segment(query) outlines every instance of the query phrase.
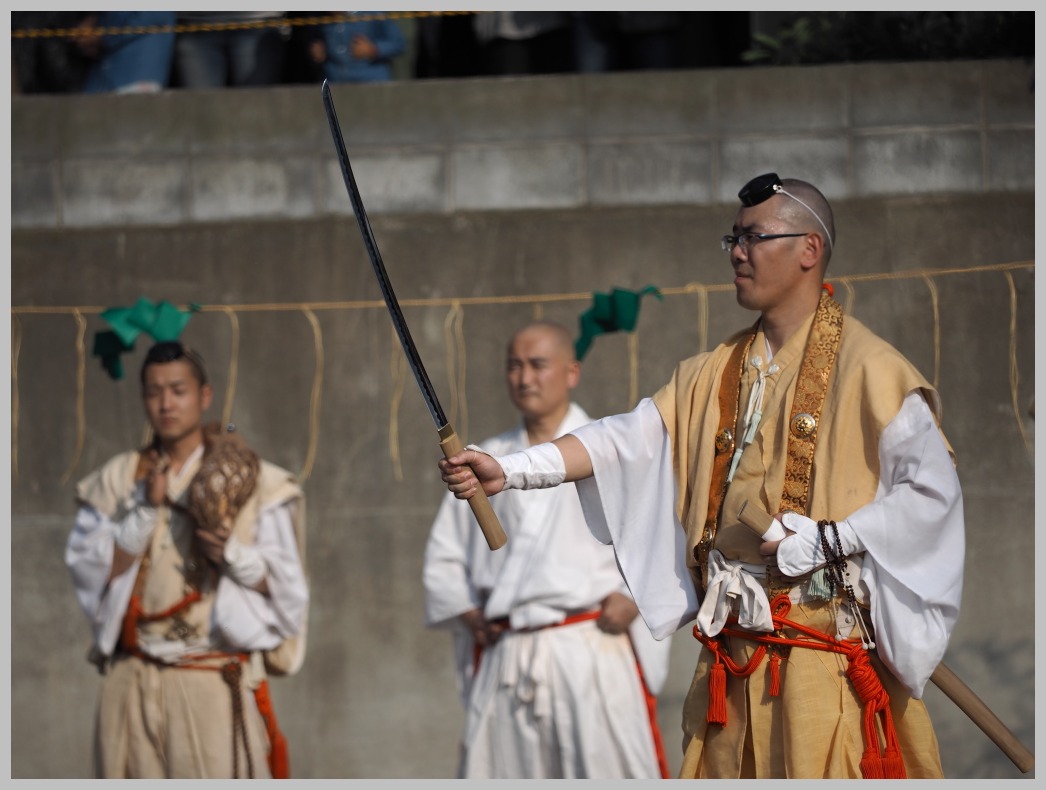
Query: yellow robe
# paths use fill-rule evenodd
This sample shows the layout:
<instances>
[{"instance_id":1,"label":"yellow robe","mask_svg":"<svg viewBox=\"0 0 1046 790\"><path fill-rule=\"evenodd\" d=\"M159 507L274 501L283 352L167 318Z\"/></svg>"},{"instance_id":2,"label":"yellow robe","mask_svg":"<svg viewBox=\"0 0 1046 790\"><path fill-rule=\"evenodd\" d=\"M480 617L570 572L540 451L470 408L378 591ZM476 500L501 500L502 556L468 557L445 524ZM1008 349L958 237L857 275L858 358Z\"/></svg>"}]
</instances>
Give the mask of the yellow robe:
<instances>
[{"instance_id":1,"label":"yellow robe","mask_svg":"<svg viewBox=\"0 0 1046 790\"><path fill-rule=\"evenodd\" d=\"M703 649L684 707L684 758L680 776L700 778L861 778L859 763L864 750L861 725L863 706L845 675L846 658L838 654L794 647L782 665L780 697L768 696L767 662L746 679L727 675L727 725L706 723L711 652ZM939 422L939 401L936 392L902 355L850 316L845 318L840 345L819 421L807 506L810 518L841 520L874 499L879 479L878 444L883 428L896 416L907 393L920 389ZM677 513L687 534L688 564L699 590L704 586L693 554L704 527L717 428L719 383L732 349L747 333L740 333L716 349L679 363L671 381L653 397L671 438L678 490ZM772 358L781 370L766 382L761 421L753 443L744 451L723 503L713 546L728 559L762 564L759 537L735 518L746 499L770 513L779 512L785 476L789 416L807 336L813 315ZM936 737L923 702L913 699L873 654L871 660L890 697L894 721L909 778L942 776ZM788 618L834 634L838 599L830 603L804 602L793 606ZM734 661L745 663L756 645L747 640L725 638ZM740 392L739 424L756 375L747 365ZM748 354L765 356L764 337L759 331ZM733 435L743 434L740 423Z\"/></svg>"}]
</instances>

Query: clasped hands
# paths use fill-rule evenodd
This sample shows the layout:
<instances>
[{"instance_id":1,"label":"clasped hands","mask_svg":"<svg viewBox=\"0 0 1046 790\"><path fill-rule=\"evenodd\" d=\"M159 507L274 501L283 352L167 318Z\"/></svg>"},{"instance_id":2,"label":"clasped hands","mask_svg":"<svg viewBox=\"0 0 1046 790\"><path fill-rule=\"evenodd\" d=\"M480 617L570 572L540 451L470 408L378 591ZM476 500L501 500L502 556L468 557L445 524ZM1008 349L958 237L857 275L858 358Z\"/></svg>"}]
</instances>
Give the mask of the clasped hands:
<instances>
[{"instance_id":1,"label":"clasped hands","mask_svg":"<svg viewBox=\"0 0 1046 790\"><path fill-rule=\"evenodd\" d=\"M609 634L621 634L626 632L638 613L638 607L632 599L620 592L611 592L602 601L600 607L600 615L596 620L596 626L602 631ZM468 628L475 642L485 648L492 646L509 627L503 620L495 621L487 620L481 608L474 608L463 613L460 618Z\"/></svg>"}]
</instances>

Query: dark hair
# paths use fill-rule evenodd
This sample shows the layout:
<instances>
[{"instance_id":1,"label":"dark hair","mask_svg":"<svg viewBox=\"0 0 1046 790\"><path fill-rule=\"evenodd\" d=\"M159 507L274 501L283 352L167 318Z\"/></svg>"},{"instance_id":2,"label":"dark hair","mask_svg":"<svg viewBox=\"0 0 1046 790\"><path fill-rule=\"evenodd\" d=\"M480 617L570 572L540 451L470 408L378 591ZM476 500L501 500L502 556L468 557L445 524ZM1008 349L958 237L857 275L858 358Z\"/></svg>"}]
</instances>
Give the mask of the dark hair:
<instances>
[{"instance_id":1,"label":"dark hair","mask_svg":"<svg viewBox=\"0 0 1046 790\"><path fill-rule=\"evenodd\" d=\"M208 382L206 371L203 361L198 353L177 341L163 341L155 344L148 351L142 365L140 375L141 383L144 387L146 370L150 365L159 364L165 364L183 359L188 362L198 382L202 385Z\"/></svg>"}]
</instances>

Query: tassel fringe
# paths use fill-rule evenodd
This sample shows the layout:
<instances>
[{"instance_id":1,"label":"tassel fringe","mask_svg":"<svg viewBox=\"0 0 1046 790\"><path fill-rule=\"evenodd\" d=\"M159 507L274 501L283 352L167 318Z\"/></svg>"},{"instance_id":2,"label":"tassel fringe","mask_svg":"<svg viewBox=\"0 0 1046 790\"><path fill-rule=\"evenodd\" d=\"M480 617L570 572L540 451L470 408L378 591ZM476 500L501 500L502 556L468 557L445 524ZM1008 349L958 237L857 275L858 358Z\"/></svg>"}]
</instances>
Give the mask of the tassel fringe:
<instances>
[{"instance_id":1,"label":"tassel fringe","mask_svg":"<svg viewBox=\"0 0 1046 790\"><path fill-rule=\"evenodd\" d=\"M780 696L781 687L780 666L780 656L775 652L771 652L769 662L770 683L769 686L769 695L773 697Z\"/></svg>"},{"instance_id":2,"label":"tassel fringe","mask_svg":"<svg viewBox=\"0 0 1046 790\"><path fill-rule=\"evenodd\" d=\"M709 677L709 703L706 718L709 723L715 724L726 725L727 721L726 696L726 670L721 660L716 660L711 669Z\"/></svg>"},{"instance_id":3,"label":"tassel fringe","mask_svg":"<svg viewBox=\"0 0 1046 790\"><path fill-rule=\"evenodd\" d=\"M811 577L808 584L808 594L820 600L829 601L834 598L834 593L826 581L825 576L825 568L822 567L815 571Z\"/></svg>"}]
</instances>

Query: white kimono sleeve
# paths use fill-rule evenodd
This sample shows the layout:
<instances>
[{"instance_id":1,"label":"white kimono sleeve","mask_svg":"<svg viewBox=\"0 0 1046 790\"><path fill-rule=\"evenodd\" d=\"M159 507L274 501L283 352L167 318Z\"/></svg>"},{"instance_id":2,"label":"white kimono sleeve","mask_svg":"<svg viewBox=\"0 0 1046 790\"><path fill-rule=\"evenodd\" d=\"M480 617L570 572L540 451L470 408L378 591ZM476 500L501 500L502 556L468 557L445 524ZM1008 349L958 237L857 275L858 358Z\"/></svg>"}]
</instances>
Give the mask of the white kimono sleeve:
<instances>
[{"instance_id":1,"label":"white kimono sleeve","mask_svg":"<svg viewBox=\"0 0 1046 790\"><path fill-rule=\"evenodd\" d=\"M299 557L291 510L293 502L284 502L261 511L257 520L255 536L250 548L258 552L267 569L265 578L268 596L239 584L225 574L220 577L213 609L213 628L229 644L248 651L276 648L284 639L301 633L304 626L309 600L309 592L303 562Z\"/></svg>"},{"instance_id":2,"label":"white kimono sleeve","mask_svg":"<svg viewBox=\"0 0 1046 790\"><path fill-rule=\"evenodd\" d=\"M963 500L953 460L923 396L916 390L907 396L899 413L884 429L879 445L880 479L876 499L846 518L866 548L860 579L869 592L871 613L879 656L916 700L920 698L931 674L943 656L960 610L965 546Z\"/></svg>"},{"instance_id":3,"label":"white kimono sleeve","mask_svg":"<svg viewBox=\"0 0 1046 790\"><path fill-rule=\"evenodd\" d=\"M121 523L111 520L93 507L85 504L78 509L73 529L67 541L64 560L70 572L78 600L89 621L95 649L104 656L112 655L120 633L122 621L131 597L140 564L140 557L123 573L109 581L115 550L115 537ZM136 510L130 509L124 518L137 518Z\"/></svg>"},{"instance_id":4,"label":"white kimono sleeve","mask_svg":"<svg viewBox=\"0 0 1046 790\"><path fill-rule=\"evenodd\" d=\"M473 580L469 533L473 528L471 510L449 493L444 496L430 531L425 550L422 576L425 592L424 622L429 627L452 627L459 616L468 611L483 607L482 595Z\"/></svg>"},{"instance_id":5,"label":"white kimono sleeve","mask_svg":"<svg viewBox=\"0 0 1046 790\"><path fill-rule=\"evenodd\" d=\"M471 633L459 616L470 610L483 608L482 594L472 578L470 558L471 547L469 533L475 531L470 508L447 492L442 501L430 531L425 550L422 576L425 593L424 610L424 622L427 627L449 629L452 633L455 679L462 704L467 707L473 676L473 655L474 641Z\"/></svg>"},{"instance_id":6,"label":"white kimono sleeve","mask_svg":"<svg viewBox=\"0 0 1046 790\"><path fill-rule=\"evenodd\" d=\"M664 639L696 616L699 602L693 580L686 563L686 535L675 513L676 489L670 440L659 412L651 399L645 398L630 413L606 417L572 431L585 447L592 461L593 476L576 484L588 525L595 537L605 543L613 543L619 566L647 626L655 639Z\"/></svg>"}]
</instances>

